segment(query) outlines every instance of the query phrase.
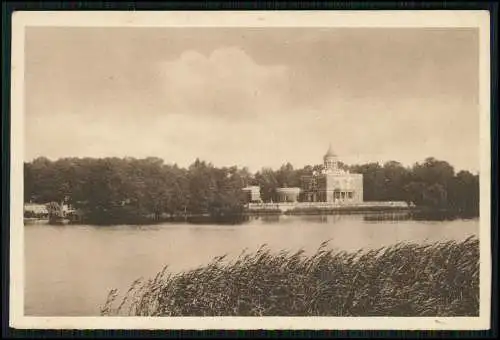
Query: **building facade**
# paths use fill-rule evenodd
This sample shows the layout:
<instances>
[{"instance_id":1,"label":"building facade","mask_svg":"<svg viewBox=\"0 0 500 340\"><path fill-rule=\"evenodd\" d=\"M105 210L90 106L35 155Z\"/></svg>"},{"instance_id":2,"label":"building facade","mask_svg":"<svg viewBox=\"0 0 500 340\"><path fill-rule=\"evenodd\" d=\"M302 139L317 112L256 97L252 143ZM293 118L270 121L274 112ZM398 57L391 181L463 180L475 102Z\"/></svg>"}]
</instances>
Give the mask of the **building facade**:
<instances>
[{"instance_id":1,"label":"building facade","mask_svg":"<svg viewBox=\"0 0 500 340\"><path fill-rule=\"evenodd\" d=\"M48 218L49 212L45 204L25 203L24 206L24 217L29 217Z\"/></svg>"},{"instance_id":2,"label":"building facade","mask_svg":"<svg viewBox=\"0 0 500 340\"><path fill-rule=\"evenodd\" d=\"M297 202L299 199L299 195L301 191L301 189L296 187L285 187L283 188L277 188L276 191L278 202L283 202L281 203L288 202Z\"/></svg>"},{"instance_id":3,"label":"building facade","mask_svg":"<svg viewBox=\"0 0 500 340\"><path fill-rule=\"evenodd\" d=\"M248 203L253 202L261 202L260 187L258 186L248 186L242 189L245 192L246 196L246 200Z\"/></svg>"},{"instance_id":4,"label":"building facade","mask_svg":"<svg viewBox=\"0 0 500 340\"><path fill-rule=\"evenodd\" d=\"M340 204L345 203L359 203L363 202L363 178L362 174L353 174L340 168L337 155L332 151L330 147L324 157L324 165L322 171L318 173L314 173L310 176L302 176L302 189L301 200L308 202L321 202L336 203Z\"/></svg>"}]
</instances>

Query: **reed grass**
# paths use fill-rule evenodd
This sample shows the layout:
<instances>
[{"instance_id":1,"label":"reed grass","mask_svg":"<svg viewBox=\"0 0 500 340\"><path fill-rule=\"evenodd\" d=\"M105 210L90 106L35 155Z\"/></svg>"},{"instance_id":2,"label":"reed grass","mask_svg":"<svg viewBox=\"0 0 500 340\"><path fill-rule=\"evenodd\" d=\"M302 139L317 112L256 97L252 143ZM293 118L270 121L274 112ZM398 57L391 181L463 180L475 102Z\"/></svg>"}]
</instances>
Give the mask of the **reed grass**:
<instances>
[{"instance_id":1,"label":"reed grass","mask_svg":"<svg viewBox=\"0 0 500 340\"><path fill-rule=\"evenodd\" d=\"M324 242L313 255L308 256L302 251L292 253L285 251L273 253L264 245L251 255L243 253L233 261L226 261L224 256L216 258L208 265L180 273L169 273L166 267L152 279L135 281L123 298L119 300L117 289L112 290L101 310L101 315L166 316L477 316L479 312L479 241L473 237L460 242L452 241L429 244L402 243L374 250L361 250L355 253L335 252L327 247L328 242Z\"/></svg>"}]
</instances>

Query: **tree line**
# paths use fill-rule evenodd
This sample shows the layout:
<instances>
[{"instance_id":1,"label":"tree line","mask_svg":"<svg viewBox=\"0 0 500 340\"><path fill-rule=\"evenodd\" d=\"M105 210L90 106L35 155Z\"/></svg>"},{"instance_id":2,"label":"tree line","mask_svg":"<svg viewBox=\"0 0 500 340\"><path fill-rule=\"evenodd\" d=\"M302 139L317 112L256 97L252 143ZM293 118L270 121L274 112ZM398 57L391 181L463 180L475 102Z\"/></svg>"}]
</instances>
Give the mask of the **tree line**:
<instances>
[{"instance_id":1,"label":"tree line","mask_svg":"<svg viewBox=\"0 0 500 340\"><path fill-rule=\"evenodd\" d=\"M262 201L276 200L276 188L301 186L301 177L322 169L320 164L296 169L288 162L277 169L264 168L253 174L246 168L233 167L216 167L212 164L198 159L186 168L164 163L162 159L152 157L143 159L127 158L63 158L54 161L41 157L24 164L24 202L43 203L64 201L85 212L86 218L93 221L102 220L106 221L121 220L131 221L146 217L158 219L162 216L174 216L190 214L201 214L216 216L242 213L246 195L240 190L247 185L260 185ZM433 209L446 209L471 214L479 214L479 177L467 171L456 172L449 163L428 157L424 162L406 168L398 162L392 161L384 164L372 163L351 166L340 164L344 169L364 175L364 201L402 200Z\"/></svg>"}]
</instances>

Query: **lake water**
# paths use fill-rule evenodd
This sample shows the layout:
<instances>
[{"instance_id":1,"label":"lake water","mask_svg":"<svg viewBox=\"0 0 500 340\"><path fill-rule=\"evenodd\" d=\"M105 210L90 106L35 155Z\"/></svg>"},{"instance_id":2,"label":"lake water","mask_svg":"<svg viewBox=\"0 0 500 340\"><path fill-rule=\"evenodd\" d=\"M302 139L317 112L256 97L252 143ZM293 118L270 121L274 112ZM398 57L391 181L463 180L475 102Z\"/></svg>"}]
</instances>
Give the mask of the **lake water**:
<instances>
[{"instance_id":1,"label":"lake water","mask_svg":"<svg viewBox=\"0 0 500 340\"><path fill-rule=\"evenodd\" d=\"M216 256L228 254L230 259L236 257L247 247L247 253L266 243L270 249L278 251L283 249L315 251L323 241L330 240L329 245L335 249L353 251L362 248L376 248L404 241L411 241L420 243L449 240L461 240L479 233L479 219L433 221L407 219L402 216L373 214L306 216L281 216L253 217L247 222L237 225L199 225L175 223L147 226L119 226L103 227L84 225L55 226L43 225L25 225L25 316L86 316L99 315L99 308L104 303L110 289L117 288L122 292L128 289L132 281L140 277L151 278L166 265L174 272L191 269L209 262Z\"/></svg>"}]
</instances>

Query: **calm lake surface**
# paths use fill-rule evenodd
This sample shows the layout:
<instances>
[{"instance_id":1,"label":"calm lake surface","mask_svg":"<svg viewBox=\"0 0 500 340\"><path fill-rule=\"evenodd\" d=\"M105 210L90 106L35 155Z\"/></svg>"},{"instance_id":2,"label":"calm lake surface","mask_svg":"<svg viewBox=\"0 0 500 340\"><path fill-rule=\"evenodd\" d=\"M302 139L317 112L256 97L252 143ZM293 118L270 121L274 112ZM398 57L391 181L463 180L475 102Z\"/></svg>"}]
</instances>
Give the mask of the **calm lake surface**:
<instances>
[{"instance_id":1,"label":"calm lake surface","mask_svg":"<svg viewBox=\"0 0 500 340\"><path fill-rule=\"evenodd\" d=\"M401 215L360 214L355 215L305 216L277 216L253 217L247 222L237 225L200 225L173 223L150 226L109 226L71 225L65 226L25 225L25 316L88 316L99 315L99 309L104 303L110 289L118 288L123 294L135 279L152 277L167 264L172 273L190 269L209 263L216 256L227 254L230 259L236 257L246 248L249 253L265 243L273 251L288 249L292 251L302 249L313 252L327 239L331 248L350 251L387 246L404 240L419 243L450 240L461 240L479 233L479 219L461 219L438 221L408 219Z\"/></svg>"}]
</instances>

